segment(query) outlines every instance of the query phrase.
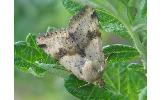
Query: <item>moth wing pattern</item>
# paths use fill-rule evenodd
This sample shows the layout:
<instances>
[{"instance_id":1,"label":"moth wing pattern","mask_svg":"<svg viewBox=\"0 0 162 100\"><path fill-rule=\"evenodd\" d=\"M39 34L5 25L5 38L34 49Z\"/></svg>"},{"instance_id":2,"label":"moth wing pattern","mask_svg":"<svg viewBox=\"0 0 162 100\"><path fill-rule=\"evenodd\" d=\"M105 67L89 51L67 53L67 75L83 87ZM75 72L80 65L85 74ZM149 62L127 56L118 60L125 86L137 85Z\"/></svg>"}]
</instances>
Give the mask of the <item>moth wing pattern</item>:
<instances>
[{"instance_id":1,"label":"moth wing pattern","mask_svg":"<svg viewBox=\"0 0 162 100\"><path fill-rule=\"evenodd\" d=\"M63 30L59 30L54 32L47 33L46 35L42 35L38 36L36 41L37 41L38 46L39 46L48 54L57 59L59 59L63 56L68 53L70 54L74 54L76 51L76 46L75 48L76 44L69 38L71 38L68 33L67 29L61 29Z\"/></svg>"},{"instance_id":2,"label":"moth wing pattern","mask_svg":"<svg viewBox=\"0 0 162 100\"><path fill-rule=\"evenodd\" d=\"M46 35L42 35L38 36L36 41L37 41L38 46L39 46L48 54L52 57L57 59L58 61L59 59L60 64L62 64L66 69L70 71L79 78L81 79L81 67L83 67L85 62L85 58L83 58L80 54L76 53L78 52L78 49L76 44L73 40L69 35L67 29L64 29L60 30L48 33Z\"/></svg>"},{"instance_id":3,"label":"moth wing pattern","mask_svg":"<svg viewBox=\"0 0 162 100\"><path fill-rule=\"evenodd\" d=\"M69 70L76 76L80 79L84 80L84 78L80 76L82 76L82 67L84 67L86 59L77 53L73 55L65 55L65 56L61 58L59 62L60 62L60 64L64 65L64 67L68 70Z\"/></svg>"},{"instance_id":4,"label":"moth wing pattern","mask_svg":"<svg viewBox=\"0 0 162 100\"><path fill-rule=\"evenodd\" d=\"M100 67L104 68L104 62L105 64L104 60L104 56L102 48L102 44L101 39L100 37L96 37L92 39L89 44L85 49L86 58L92 60L94 63L95 64L99 66L96 66L97 70L101 68Z\"/></svg>"},{"instance_id":5,"label":"moth wing pattern","mask_svg":"<svg viewBox=\"0 0 162 100\"><path fill-rule=\"evenodd\" d=\"M84 80L90 83L92 83L100 79L101 79L102 74L104 66L104 55L102 49L101 35L99 31L99 26L98 19L96 13L91 7L87 6L85 6L80 12L73 16L71 20L70 19L69 27L65 29L59 30L54 32L50 32L45 35L41 36L41 34L37 39L37 43L46 53L59 60L60 64L61 64L68 70L69 70L76 76L80 79Z\"/></svg>"},{"instance_id":6,"label":"moth wing pattern","mask_svg":"<svg viewBox=\"0 0 162 100\"><path fill-rule=\"evenodd\" d=\"M102 49L101 39L100 37L96 37L94 38L90 41L88 45L85 49L86 58L87 60L86 59L85 65L86 66L82 67L82 71L84 79L88 80L91 83L99 80L100 82L101 76L102 76L105 65L104 59L104 55Z\"/></svg>"},{"instance_id":7,"label":"moth wing pattern","mask_svg":"<svg viewBox=\"0 0 162 100\"><path fill-rule=\"evenodd\" d=\"M70 33L76 43L78 44L81 49L85 48L84 49L85 54L87 58L88 59L99 61L98 60L104 61L104 57L102 49L102 46L101 35L99 31L99 25L97 16L95 10L88 6L85 6L78 14L74 15L70 21L69 28L69 35ZM103 66L103 62L100 63L102 63L101 65Z\"/></svg>"},{"instance_id":8,"label":"moth wing pattern","mask_svg":"<svg viewBox=\"0 0 162 100\"><path fill-rule=\"evenodd\" d=\"M69 24L69 33L71 36L76 42L80 48L85 48L88 44L91 39L92 38L96 36L94 35L98 35L99 31L98 33L99 28L98 25L98 21L96 13L91 7L87 6L85 6L80 12L72 17Z\"/></svg>"},{"instance_id":9,"label":"moth wing pattern","mask_svg":"<svg viewBox=\"0 0 162 100\"><path fill-rule=\"evenodd\" d=\"M95 10L88 6L85 6L78 14L74 15L70 21L69 28L69 33L77 44L78 44L79 48L83 49L85 53L86 59L87 59L83 68L82 66L82 71L84 79L90 81L88 82L92 82L96 80L101 77L102 73L104 69L104 55L102 50L102 46L101 35L99 31L99 25L97 16Z\"/></svg>"}]
</instances>

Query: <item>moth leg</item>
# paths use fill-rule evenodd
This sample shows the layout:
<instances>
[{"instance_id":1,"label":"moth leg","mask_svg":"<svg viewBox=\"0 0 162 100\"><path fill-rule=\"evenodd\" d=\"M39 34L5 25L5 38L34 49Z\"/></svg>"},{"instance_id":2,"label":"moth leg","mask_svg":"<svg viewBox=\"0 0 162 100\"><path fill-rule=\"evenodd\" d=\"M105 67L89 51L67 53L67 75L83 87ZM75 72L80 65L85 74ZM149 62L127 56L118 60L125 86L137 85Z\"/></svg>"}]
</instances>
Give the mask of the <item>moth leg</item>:
<instances>
[{"instance_id":1,"label":"moth leg","mask_svg":"<svg viewBox=\"0 0 162 100\"><path fill-rule=\"evenodd\" d=\"M92 83L87 82L87 83L78 87L78 89L89 85Z\"/></svg>"},{"instance_id":2,"label":"moth leg","mask_svg":"<svg viewBox=\"0 0 162 100\"><path fill-rule=\"evenodd\" d=\"M105 86L105 83L103 79L101 78L97 80L96 83L100 88Z\"/></svg>"},{"instance_id":3,"label":"moth leg","mask_svg":"<svg viewBox=\"0 0 162 100\"><path fill-rule=\"evenodd\" d=\"M105 60L105 62L106 64L108 60L108 56Z\"/></svg>"}]
</instances>

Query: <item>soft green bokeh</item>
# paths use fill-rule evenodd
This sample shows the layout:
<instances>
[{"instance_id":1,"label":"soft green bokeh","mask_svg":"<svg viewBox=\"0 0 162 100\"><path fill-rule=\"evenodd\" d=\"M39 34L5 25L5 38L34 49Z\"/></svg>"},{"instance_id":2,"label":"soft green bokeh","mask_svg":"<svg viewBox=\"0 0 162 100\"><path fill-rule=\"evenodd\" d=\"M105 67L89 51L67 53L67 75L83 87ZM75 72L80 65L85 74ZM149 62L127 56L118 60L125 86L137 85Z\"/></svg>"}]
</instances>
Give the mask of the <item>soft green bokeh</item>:
<instances>
[{"instance_id":1,"label":"soft green bokeh","mask_svg":"<svg viewBox=\"0 0 162 100\"><path fill-rule=\"evenodd\" d=\"M70 15L64 7L61 0L15 0L15 17L14 15L15 24L14 22L15 28L15 41L17 41L24 40L27 34L30 33L34 33L45 32L49 26L56 27L62 27L67 26Z\"/></svg>"}]
</instances>

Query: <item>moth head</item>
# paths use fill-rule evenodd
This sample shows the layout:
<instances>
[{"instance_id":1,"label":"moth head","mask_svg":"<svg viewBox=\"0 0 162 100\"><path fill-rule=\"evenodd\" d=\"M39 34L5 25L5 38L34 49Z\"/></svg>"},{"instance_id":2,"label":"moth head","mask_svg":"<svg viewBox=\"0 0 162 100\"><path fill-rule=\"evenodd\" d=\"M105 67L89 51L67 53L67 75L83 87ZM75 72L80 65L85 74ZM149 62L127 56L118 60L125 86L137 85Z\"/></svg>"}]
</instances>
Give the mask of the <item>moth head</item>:
<instances>
[{"instance_id":1,"label":"moth head","mask_svg":"<svg viewBox=\"0 0 162 100\"><path fill-rule=\"evenodd\" d=\"M83 68L82 67L82 72L83 78L84 80L90 83L92 83L100 79L101 79L103 71L102 65L101 67L100 64L99 64L95 61L94 61L87 59Z\"/></svg>"},{"instance_id":2,"label":"moth head","mask_svg":"<svg viewBox=\"0 0 162 100\"><path fill-rule=\"evenodd\" d=\"M46 35L40 34L36 39L37 45L45 51L46 53L52 55L50 56L54 56L52 54L51 48L50 50L51 46L52 42L53 44L52 39L53 38Z\"/></svg>"},{"instance_id":3,"label":"moth head","mask_svg":"<svg viewBox=\"0 0 162 100\"><path fill-rule=\"evenodd\" d=\"M64 47L67 45L64 45L66 41L65 39L67 36L66 32L62 31L54 31L56 32L52 32L45 34L47 35L40 35L36 38L37 44L40 48L41 48L48 54L52 57L56 59L60 59L62 57L67 53L67 49ZM69 46L68 46L69 48L71 47ZM63 33L65 34L60 34Z\"/></svg>"},{"instance_id":4,"label":"moth head","mask_svg":"<svg viewBox=\"0 0 162 100\"><path fill-rule=\"evenodd\" d=\"M47 48L46 38L45 35L42 34L40 35L36 38L37 45L41 48Z\"/></svg>"}]
</instances>

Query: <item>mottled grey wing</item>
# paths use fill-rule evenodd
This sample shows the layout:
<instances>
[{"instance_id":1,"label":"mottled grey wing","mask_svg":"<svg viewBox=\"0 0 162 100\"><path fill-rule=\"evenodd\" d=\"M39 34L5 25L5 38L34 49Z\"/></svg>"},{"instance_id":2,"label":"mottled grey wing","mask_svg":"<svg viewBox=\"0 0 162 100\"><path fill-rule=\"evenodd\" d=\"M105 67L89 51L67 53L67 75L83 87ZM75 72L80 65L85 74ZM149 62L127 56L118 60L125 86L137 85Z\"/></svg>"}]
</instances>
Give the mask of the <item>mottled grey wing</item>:
<instances>
[{"instance_id":1,"label":"mottled grey wing","mask_svg":"<svg viewBox=\"0 0 162 100\"><path fill-rule=\"evenodd\" d=\"M70 54L68 55L72 55L75 54L77 50L76 49L76 45L69 35L67 29L63 29L58 31L47 33L46 35L42 35L38 36L36 40L38 45L48 54L49 54L53 57L59 60L59 59L65 55Z\"/></svg>"},{"instance_id":2,"label":"mottled grey wing","mask_svg":"<svg viewBox=\"0 0 162 100\"><path fill-rule=\"evenodd\" d=\"M69 28L68 30L70 35L78 45L81 49L84 49L89 43L92 39L93 38L97 36L100 36L100 32L98 31L99 29L98 24L98 20L96 14L96 13L91 7L87 6L85 6L78 14L74 15L70 21Z\"/></svg>"},{"instance_id":3,"label":"mottled grey wing","mask_svg":"<svg viewBox=\"0 0 162 100\"><path fill-rule=\"evenodd\" d=\"M104 69L105 59L104 61L104 56L102 48L102 44L101 39L100 37L96 37L92 39L89 44L85 49L86 58L92 60L95 65L96 65L96 69L102 71ZM100 67L104 68L100 70Z\"/></svg>"},{"instance_id":4,"label":"mottled grey wing","mask_svg":"<svg viewBox=\"0 0 162 100\"><path fill-rule=\"evenodd\" d=\"M99 65L104 66L104 55L102 50L102 46L101 35L99 31L99 24L98 19L96 13L91 7L87 6L85 6L79 13L72 17L71 21L70 19L69 32L70 36L74 39L81 50L82 51L84 52L87 59L94 60L97 64L99 61Z\"/></svg>"},{"instance_id":5,"label":"mottled grey wing","mask_svg":"<svg viewBox=\"0 0 162 100\"><path fill-rule=\"evenodd\" d=\"M83 58L79 53L78 54L79 50L76 45L76 44L73 40L69 35L67 29L62 29L64 30L61 30L53 32L47 33L47 35L42 35L38 36L36 42L37 40L37 44L48 54L52 56L51 57L58 59L61 65L62 65L68 70L73 71L71 72L77 76L77 77L81 79L80 77L81 75L81 67L83 67L85 62L85 58Z\"/></svg>"}]
</instances>

